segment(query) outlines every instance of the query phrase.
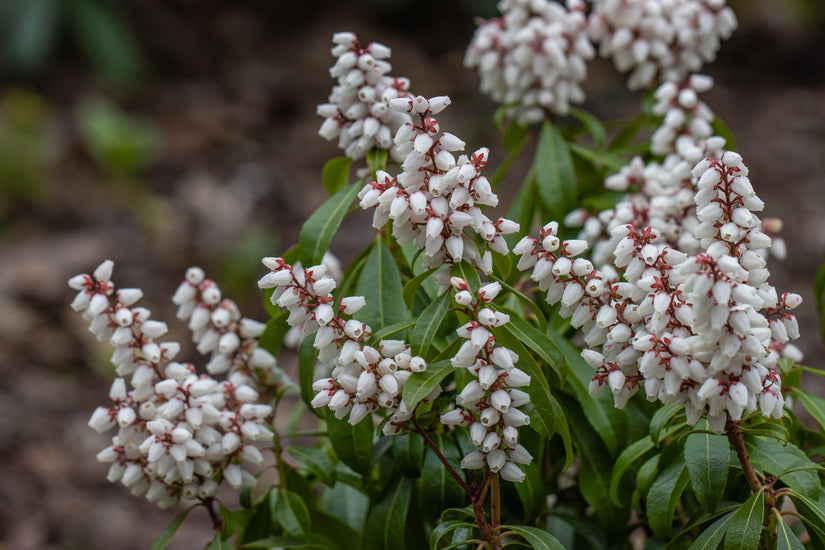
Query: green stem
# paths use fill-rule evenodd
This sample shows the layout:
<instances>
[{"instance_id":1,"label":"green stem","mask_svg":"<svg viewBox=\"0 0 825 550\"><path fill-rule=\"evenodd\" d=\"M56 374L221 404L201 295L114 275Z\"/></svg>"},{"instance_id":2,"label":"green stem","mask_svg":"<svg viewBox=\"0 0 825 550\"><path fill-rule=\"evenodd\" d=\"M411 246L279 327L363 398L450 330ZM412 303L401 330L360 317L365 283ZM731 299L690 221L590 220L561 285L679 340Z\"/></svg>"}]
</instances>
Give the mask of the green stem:
<instances>
[{"instance_id":1,"label":"green stem","mask_svg":"<svg viewBox=\"0 0 825 550\"><path fill-rule=\"evenodd\" d=\"M500 482L498 473L493 473L490 480L491 494L491 526L495 537L491 541L493 550L501 548L500 541L500 537L498 533L501 522L500 521L501 506L500 495Z\"/></svg>"}]
</instances>

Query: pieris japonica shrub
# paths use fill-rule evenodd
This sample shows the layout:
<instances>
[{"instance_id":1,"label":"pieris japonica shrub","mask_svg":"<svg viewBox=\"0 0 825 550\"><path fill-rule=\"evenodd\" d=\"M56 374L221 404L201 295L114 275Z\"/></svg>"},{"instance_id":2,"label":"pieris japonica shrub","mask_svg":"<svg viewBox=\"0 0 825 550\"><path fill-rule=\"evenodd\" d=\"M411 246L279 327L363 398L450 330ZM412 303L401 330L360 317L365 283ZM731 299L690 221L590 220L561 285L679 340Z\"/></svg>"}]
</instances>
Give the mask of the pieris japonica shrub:
<instances>
[{"instance_id":1,"label":"pieris japonica shrub","mask_svg":"<svg viewBox=\"0 0 825 550\"><path fill-rule=\"evenodd\" d=\"M252 321L198 268L190 268L172 299L203 359L201 365L180 361L180 344L161 340L168 327L139 305L141 290L116 286L111 261L68 282L79 293L72 304L99 339L111 343L116 374L107 403L94 411L88 424L98 432L116 432L97 458L110 465L107 478L162 506L189 505L158 538L155 548L164 548L193 505L203 505L215 526L207 547L364 549L417 548L688 549L825 548L825 491L818 462L825 454L825 436L796 418L795 403L825 425L825 400L801 390L800 351L791 342L800 335L793 311L801 297L773 288L767 265L784 257L779 220L761 217L760 174L750 174L725 126L701 97L714 83L698 72L736 27L736 16L723 0L567 0L501 0L501 17L480 24L466 52L465 65L479 73L482 92L502 104L495 118L503 133L503 147L485 146L443 128L437 117L451 104L448 96L422 97L409 79L393 75L390 48L341 31L333 36L332 92L319 108L321 138L337 141L345 156L328 161L321 180L330 197L307 219L295 247L264 258L259 282L270 319ZM598 55L610 58L632 89L649 89L637 119L610 126L575 106L585 100L588 61ZM371 214L374 239L344 270L328 249L344 218L361 209ZM277 359L284 346L297 347L298 367L294 382L282 371ZM295 421L312 417L314 445L296 447ZM534 158L525 178L508 169L521 154ZM513 203L501 206L496 189L512 186Z\"/></svg>"}]
</instances>

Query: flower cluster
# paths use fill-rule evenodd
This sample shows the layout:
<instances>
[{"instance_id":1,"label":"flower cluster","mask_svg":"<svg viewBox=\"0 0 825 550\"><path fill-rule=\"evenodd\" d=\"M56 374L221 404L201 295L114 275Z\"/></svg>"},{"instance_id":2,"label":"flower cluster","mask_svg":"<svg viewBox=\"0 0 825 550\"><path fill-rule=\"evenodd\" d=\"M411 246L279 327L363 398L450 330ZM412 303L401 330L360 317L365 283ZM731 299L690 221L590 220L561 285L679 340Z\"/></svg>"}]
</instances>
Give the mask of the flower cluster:
<instances>
[{"instance_id":1,"label":"flower cluster","mask_svg":"<svg viewBox=\"0 0 825 550\"><path fill-rule=\"evenodd\" d=\"M480 206L496 206L499 200L481 170L487 163L489 152L485 147L471 154L455 157L454 152L463 150L465 143L451 133L441 132L438 121L434 117L450 103L446 96L427 99L420 96L411 99L399 98L391 102L391 107L412 116L413 120L400 128L395 138L397 152L404 157L401 174L394 178L384 171L377 172L375 181L369 183L359 192L360 206L365 209L374 208L373 226L378 229L391 219L393 223L393 235L400 245L411 242L424 251L423 262L427 268L468 260L487 274L492 271L492 256L487 247L502 254L509 253L503 235L518 232L518 224L500 217L495 223L482 213ZM484 247L480 249L466 229L470 229L480 236Z\"/></svg>"},{"instance_id":2,"label":"flower cluster","mask_svg":"<svg viewBox=\"0 0 825 550\"><path fill-rule=\"evenodd\" d=\"M111 406L100 406L92 415L88 425L100 433L118 427L110 445L98 454L99 461L111 463L108 478L111 482L120 481L137 495L142 494L162 507L172 506L182 499L209 498L216 494L220 480L224 479L235 488L255 480L239 466L241 461L260 464L264 458L253 442L271 439L272 407L261 403L260 394L283 376L274 358L256 344L263 325L248 319L242 319L233 302L222 299L216 283L205 279L202 270L192 267L175 296L180 318L188 318L200 351L213 354L208 366L213 374L227 373L227 380L219 381L207 375L198 375L193 364L173 362L180 348L178 342L158 342L167 331L167 324L149 319L150 311L133 305L143 296L139 289L116 289L112 280L113 262L106 260L90 275L84 274L73 277L68 284L79 293L71 305L90 322L90 330L102 341L108 340L115 349L111 359L118 375L110 389Z\"/></svg>"},{"instance_id":3,"label":"flower cluster","mask_svg":"<svg viewBox=\"0 0 825 550\"><path fill-rule=\"evenodd\" d=\"M628 80L628 88L635 89L648 87L657 80L682 82L689 73L699 71L703 64L714 60L722 39L728 38L736 28L737 20L731 8L725 5L725 0L674 0L667 2L656 0L595 0L594 9L589 21L589 31L591 38L599 44L599 56L612 58L617 69L621 72L632 71Z\"/></svg>"},{"instance_id":4,"label":"flower cluster","mask_svg":"<svg viewBox=\"0 0 825 550\"><path fill-rule=\"evenodd\" d=\"M338 139L338 144L349 158L361 159L373 148L386 149L397 159L392 140L394 134L410 117L389 108L389 101L398 98L410 97L408 79L388 76L391 66L387 60L391 53L390 48L378 43L371 43L363 48L354 33L340 32L333 35L332 55L337 58L329 74L339 82L333 87L328 103L319 105L316 112L325 119L318 133L327 140Z\"/></svg>"},{"instance_id":5,"label":"flower cluster","mask_svg":"<svg viewBox=\"0 0 825 550\"><path fill-rule=\"evenodd\" d=\"M643 385L648 399L684 405L689 423L693 424L706 412L712 430L721 432L727 419L737 420L759 408L764 416L781 417L783 404L776 364L781 353L797 354L788 341L798 337L796 318L788 312L802 301L796 293L779 296L769 283L765 260L758 252L772 243L754 212L763 209L751 186L739 154L724 151L720 161L708 158L698 163L691 175L699 182L695 199L699 221L693 232L702 252L689 255L671 247L657 229L629 224L614 227L611 234L617 240L613 265L620 270L624 282L619 282L617 271L593 269L589 261L571 258L585 249L585 241L559 241L555 222L542 229L541 241L527 236L513 250L520 255L519 269L533 269L532 277L547 294L548 303L562 302L562 315L571 317L571 324L583 330L588 347L602 350L586 350L582 356L596 371L590 388L593 393L609 386L619 408Z\"/></svg>"},{"instance_id":6,"label":"flower cluster","mask_svg":"<svg viewBox=\"0 0 825 550\"><path fill-rule=\"evenodd\" d=\"M383 431L388 435L396 433L412 414L401 398L405 381L414 372L423 372L428 365L421 357L411 355L409 346L398 340L380 340L375 347L366 344L372 332L368 325L350 317L365 305L365 299L359 296L342 298L336 309L332 291L336 285L335 280L328 276L326 266L320 265L304 269L287 263L281 258L264 258L263 263L271 271L259 280L259 287L264 289L273 288L272 303L289 311L288 324L293 327L299 327L305 337L315 333L314 347L319 350L318 361L329 374L315 380L313 390L317 393L311 404L317 408L326 406L340 419L347 418L353 426L382 408L389 417ZM431 398L437 397L438 388Z\"/></svg>"},{"instance_id":7,"label":"flower cluster","mask_svg":"<svg viewBox=\"0 0 825 550\"><path fill-rule=\"evenodd\" d=\"M498 6L502 16L488 21L477 29L465 55L464 64L469 68L478 67L482 91L511 110L518 122L524 125L541 121L549 113L566 115L571 103L581 103L586 97L580 85L586 77L586 61L594 57L595 51L587 35L587 22L584 0L567 0L567 9L561 4L547 0L502 0Z\"/></svg>"},{"instance_id":8,"label":"flower cluster","mask_svg":"<svg viewBox=\"0 0 825 550\"><path fill-rule=\"evenodd\" d=\"M457 330L458 337L466 340L451 362L454 367L466 369L474 378L460 392L456 399L457 407L442 415L441 422L448 425L459 425L469 428L471 442L479 449L464 457L460 467L467 469L489 468L493 472L499 472L503 480L522 482L526 476L517 464L529 464L533 457L518 441L518 427L529 424L530 417L517 408L529 402L529 395L518 388L530 385L530 376L514 366L519 357L513 351L497 344L491 330L509 322L509 315L493 310L491 302L501 290L500 284L496 282L483 286L474 294L465 280L454 277L450 282L456 291L455 300L471 320Z\"/></svg>"}]
</instances>

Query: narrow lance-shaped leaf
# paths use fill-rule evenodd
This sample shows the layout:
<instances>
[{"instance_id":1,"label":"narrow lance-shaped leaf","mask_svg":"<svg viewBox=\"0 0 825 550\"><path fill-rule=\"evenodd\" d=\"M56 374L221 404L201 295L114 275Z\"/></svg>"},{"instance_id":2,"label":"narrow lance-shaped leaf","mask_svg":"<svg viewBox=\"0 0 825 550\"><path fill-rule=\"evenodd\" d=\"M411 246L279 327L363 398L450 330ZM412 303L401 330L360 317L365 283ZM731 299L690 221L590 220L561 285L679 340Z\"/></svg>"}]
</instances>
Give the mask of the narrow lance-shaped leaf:
<instances>
[{"instance_id":1,"label":"narrow lance-shaped leaf","mask_svg":"<svg viewBox=\"0 0 825 550\"><path fill-rule=\"evenodd\" d=\"M574 169L568 146L561 134L550 122L544 122L535 157L536 177L540 199L552 219L561 219L571 210L575 202L577 193Z\"/></svg>"},{"instance_id":2,"label":"narrow lance-shaped leaf","mask_svg":"<svg viewBox=\"0 0 825 550\"><path fill-rule=\"evenodd\" d=\"M299 242L300 258L306 268L320 263L332 240L347 212L352 202L362 187L361 182L356 182L340 190L319 207L307 220L302 227L299 236Z\"/></svg>"},{"instance_id":3,"label":"narrow lance-shaped leaf","mask_svg":"<svg viewBox=\"0 0 825 550\"><path fill-rule=\"evenodd\" d=\"M368 475L370 471L373 442L373 430L371 422L367 419L353 426L345 420L336 419L330 410L327 415L327 425L328 435L336 454L342 462L351 468L364 475Z\"/></svg>"},{"instance_id":4,"label":"narrow lance-shaped leaf","mask_svg":"<svg viewBox=\"0 0 825 550\"><path fill-rule=\"evenodd\" d=\"M733 519L736 512L734 510L715 522L698 536L688 550L717 550L725 535L729 526Z\"/></svg>"},{"instance_id":5,"label":"narrow lance-shaped leaf","mask_svg":"<svg viewBox=\"0 0 825 550\"><path fill-rule=\"evenodd\" d=\"M610 486L610 496L613 502L618 506L622 506L619 496L619 486L623 476L628 470L643 460L655 447L650 436L646 436L627 447L618 457L612 471Z\"/></svg>"},{"instance_id":6,"label":"narrow lance-shaped leaf","mask_svg":"<svg viewBox=\"0 0 825 550\"><path fill-rule=\"evenodd\" d=\"M778 522L777 541L777 550L805 550L802 544L787 524L781 518Z\"/></svg>"},{"instance_id":7,"label":"narrow lance-shaped leaf","mask_svg":"<svg viewBox=\"0 0 825 550\"><path fill-rule=\"evenodd\" d=\"M194 506L188 508L176 516L173 520L164 530L161 534L155 541L151 547L151 550L164 550L167 546L189 513L194 507Z\"/></svg>"},{"instance_id":8,"label":"narrow lance-shaped leaf","mask_svg":"<svg viewBox=\"0 0 825 550\"><path fill-rule=\"evenodd\" d=\"M364 532L365 538L364 542L366 550L384 550L389 549L402 550L406 548L404 534L412 491L412 479L403 477L396 481L376 504L370 510L367 518Z\"/></svg>"},{"instance_id":9,"label":"narrow lance-shaped leaf","mask_svg":"<svg viewBox=\"0 0 825 550\"><path fill-rule=\"evenodd\" d=\"M678 461L665 469L654 482L647 495L647 517L651 528L658 537L667 539L671 535L675 509L680 498L689 481L689 476L684 462Z\"/></svg>"},{"instance_id":10,"label":"narrow lance-shaped leaf","mask_svg":"<svg viewBox=\"0 0 825 550\"><path fill-rule=\"evenodd\" d=\"M724 550L756 550L759 543L762 527L764 508L764 490L760 490L751 496L734 515L725 535L724 544Z\"/></svg>"},{"instance_id":11,"label":"narrow lance-shaped leaf","mask_svg":"<svg viewBox=\"0 0 825 550\"><path fill-rule=\"evenodd\" d=\"M412 354L422 356L427 358L430 346L450 307L452 296L452 292L447 291L431 303L421 314L412 331L411 350Z\"/></svg>"},{"instance_id":12,"label":"narrow lance-shaped leaf","mask_svg":"<svg viewBox=\"0 0 825 550\"><path fill-rule=\"evenodd\" d=\"M356 294L366 297L366 305L355 314L356 318L369 325L374 330L405 320L407 316L407 310L402 298L402 286L400 273L393 257L383 240L379 238L373 248L360 275L356 289Z\"/></svg>"},{"instance_id":13,"label":"narrow lance-shaped leaf","mask_svg":"<svg viewBox=\"0 0 825 550\"><path fill-rule=\"evenodd\" d=\"M347 185L349 170L353 160L348 157L337 157L329 160L324 166L322 172L322 183L329 194L333 195L339 191Z\"/></svg>"},{"instance_id":14,"label":"narrow lance-shaped leaf","mask_svg":"<svg viewBox=\"0 0 825 550\"><path fill-rule=\"evenodd\" d=\"M535 550L565 550L563 545L552 535L546 531L535 527L519 525L506 525L502 527L514 532L521 537Z\"/></svg>"},{"instance_id":15,"label":"narrow lance-shaped leaf","mask_svg":"<svg viewBox=\"0 0 825 550\"><path fill-rule=\"evenodd\" d=\"M443 379L455 370L448 358L435 362L428 365L426 371L411 374L405 383L403 391L403 399L405 404L409 410L413 410L418 404L423 399L429 395L435 387L439 385Z\"/></svg>"},{"instance_id":16,"label":"narrow lance-shaped leaf","mask_svg":"<svg viewBox=\"0 0 825 550\"><path fill-rule=\"evenodd\" d=\"M298 494L288 490L281 490L274 508L274 513L276 518L288 534L299 537L304 536L310 533L311 523L309 512L307 506Z\"/></svg>"},{"instance_id":17,"label":"narrow lance-shaped leaf","mask_svg":"<svg viewBox=\"0 0 825 550\"><path fill-rule=\"evenodd\" d=\"M686 464L690 477L691 486L701 505L709 512L713 512L719 504L726 487L730 460L730 446L727 437L706 433L693 433L686 438L684 452Z\"/></svg>"}]
</instances>

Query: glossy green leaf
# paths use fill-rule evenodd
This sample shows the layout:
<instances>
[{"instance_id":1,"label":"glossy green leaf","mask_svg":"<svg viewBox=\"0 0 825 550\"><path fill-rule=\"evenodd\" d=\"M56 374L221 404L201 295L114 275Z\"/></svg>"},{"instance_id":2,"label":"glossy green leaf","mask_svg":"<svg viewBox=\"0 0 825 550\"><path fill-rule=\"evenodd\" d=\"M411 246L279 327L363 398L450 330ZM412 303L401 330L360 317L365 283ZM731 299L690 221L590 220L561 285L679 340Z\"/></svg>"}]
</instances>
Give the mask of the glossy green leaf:
<instances>
[{"instance_id":1,"label":"glossy green leaf","mask_svg":"<svg viewBox=\"0 0 825 550\"><path fill-rule=\"evenodd\" d=\"M305 536L311 532L311 522L309 512L307 506L299 495L291 490L279 490L277 501L273 509L275 517L287 533L297 537L301 537Z\"/></svg>"},{"instance_id":2,"label":"glossy green leaf","mask_svg":"<svg viewBox=\"0 0 825 550\"><path fill-rule=\"evenodd\" d=\"M299 348L298 361L298 379L301 397L307 408L319 417L323 415L322 411L314 408L311 403L316 394L312 388L314 375L318 354L318 350L313 347L315 336L312 335L304 339Z\"/></svg>"},{"instance_id":3,"label":"glossy green leaf","mask_svg":"<svg viewBox=\"0 0 825 550\"><path fill-rule=\"evenodd\" d=\"M547 212L552 219L561 219L573 208L577 196L576 181L570 151L566 142L560 133L548 120L543 125L535 156L536 178L539 196Z\"/></svg>"},{"instance_id":4,"label":"glossy green leaf","mask_svg":"<svg viewBox=\"0 0 825 550\"><path fill-rule=\"evenodd\" d=\"M400 273L393 257L383 240L379 238L375 243L358 280L356 288L356 294L366 297L366 305L355 314L355 318L369 325L374 331L389 325L406 320L408 316L406 307L402 298L402 285Z\"/></svg>"},{"instance_id":5,"label":"glossy green leaf","mask_svg":"<svg viewBox=\"0 0 825 550\"><path fill-rule=\"evenodd\" d=\"M720 519L715 522L698 536L688 550L717 550L721 543L737 511L732 511Z\"/></svg>"},{"instance_id":6,"label":"glossy green leaf","mask_svg":"<svg viewBox=\"0 0 825 550\"><path fill-rule=\"evenodd\" d=\"M570 115L579 120L594 139L594 141L597 147L601 147L606 139L606 130L599 118L588 112L582 109L574 107L570 109Z\"/></svg>"},{"instance_id":7,"label":"glossy green leaf","mask_svg":"<svg viewBox=\"0 0 825 550\"><path fill-rule=\"evenodd\" d=\"M361 535L359 531L357 531L346 522L335 516L314 508L309 509L312 528L312 534L323 536L332 541L337 549L342 550L363 550L363 545Z\"/></svg>"},{"instance_id":8,"label":"glossy green leaf","mask_svg":"<svg viewBox=\"0 0 825 550\"><path fill-rule=\"evenodd\" d=\"M348 524L357 532L362 532L369 505L369 497L350 485L340 481L331 487L325 487L321 496L321 506L323 510ZM344 477L339 473L338 478Z\"/></svg>"},{"instance_id":9,"label":"glossy green leaf","mask_svg":"<svg viewBox=\"0 0 825 550\"><path fill-rule=\"evenodd\" d=\"M165 549L189 513L194 507L194 506L188 508L176 516L155 541L151 547L151 550L161 550Z\"/></svg>"},{"instance_id":10,"label":"glossy green leaf","mask_svg":"<svg viewBox=\"0 0 825 550\"><path fill-rule=\"evenodd\" d=\"M662 550L684 550L697 539L696 534L698 528L716 521L721 518L739 509L742 504L722 504L712 513L706 513L701 516L683 528L666 544ZM721 534L717 544L721 542L723 534Z\"/></svg>"},{"instance_id":11,"label":"glossy green leaf","mask_svg":"<svg viewBox=\"0 0 825 550\"><path fill-rule=\"evenodd\" d=\"M326 485L331 486L335 483L335 469L333 464L328 455L320 449L312 447L289 447L286 452L308 471L316 476L320 481Z\"/></svg>"},{"instance_id":12,"label":"glossy green leaf","mask_svg":"<svg viewBox=\"0 0 825 550\"><path fill-rule=\"evenodd\" d=\"M671 535L675 510L682 493L689 482L689 475L684 462L680 460L672 464L663 470L654 482L647 495L646 507L648 523L655 534L660 538L668 539Z\"/></svg>"},{"instance_id":13,"label":"glossy green leaf","mask_svg":"<svg viewBox=\"0 0 825 550\"><path fill-rule=\"evenodd\" d=\"M521 537L535 550L565 550L561 543L552 535L546 531L535 527L519 525L504 525L503 528L514 532Z\"/></svg>"},{"instance_id":14,"label":"glossy green leaf","mask_svg":"<svg viewBox=\"0 0 825 550\"><path fill-rule=\"evenodd\" d=\"M348 183L349 171L353 161L350 157L335 157L326 162L322 171L322 183L329 194L333 195L345 187Z\"/></svg>"},{"instance_id":15,"label":"glossy green leaf","mask_svg":"<svg viewBox=\"0 0 825 550\"><path fill-rule=\"evenodd\" d=\"M388 157L388 150L381 148L376 148L368 151L366 158L370 173L374 175L379 170L385 170L387 165Z\"/></svg>"},{"instance_id":16,"label":"glossy green leaf","mask_svg":"<svg viewBox=\"0 0 825 550\"><path fill-rule=\"evenodd\" d=\"M517 298L521 302L529 308L535 317L539 324L539 331L543 334L547 328L547 321L541 309L533 300L501 278L494 274L490 276L494 280L499 282L504 290ZM525 322L521 315L518 315L519 319ZM561 353L559 350L558 355L561 359Z\"/></svg>"},{"instance_id":17,"label":"glossy green leaf","mask_svg":"<svg viewBox=\"0 0 825 550\"><path fill-rule=\"evenodd\" d=\"M362 186L360 181L343 188L321 205L304 223L299 234L299 247L300 259L306 268L320 263L349 208Z\"/></svg>"},{"instance_id":18,"label":"glossy green leaf","mask_svg":"<svg viewBox=\"0 0 825 550\"><path fill-rule=\"evenodd\" d=\"M288 316L288 312L279 312L278 314L267 321L263 332L258 340L259 346L268 351L277 357L279 353L285 335L290 328L286 320Z\"/></svg>"},{"instance_id":19,"label":"glossy green leaf","mask_svg":"<svg viewBox=\"0 0 825 550\"><path fill-rule=\"evenodd\" d=\"M571 143L570 148L572 153L593 164L602 166L616 172L628 164L625 158L615 153L596 150L573 143Z\"/></svg>"},{"instance_id":20,"label":"glossy green leaf","mask_svg":"<svg viewBox=\"0 0 825 550\"><path fill-rule=\"evenodd\" d=\"M620 483L625 473L636 465L643 461L648 454L655 448L650 436L646 436L627 447L619 456L616 461L612 471L610 485L610 496L613 502L618 506L623 506L618 496Z\"/></svg>"},{"instance_id":21,"label":"glossy green leaf","mask_svg":"<svg viewBox=\"0 0 825 550\"><path fill-rule=\"evenodd\" d=\"M371 422L363 421L353 426L349 424L347 420L338 420L331 411L327 411L327 425L328 435L336 454L341 461L354 470L364 475L369 475L371 467L371 460L373 444L373 428Z\"/></svg>"},{"instance_id":22,"label":"glossy green leaf","mask_svg":"<svg viewBox=\"0 0 825 550\"><path fill-rule=\"evenodd\" d=\"M704 433L692 433L686 438L684 452L685 462L689 473L691 486L700 504L709 512L715 511L719 504L725 491L730 463L730 444L726 436Z\"/></svg>"},{"instance_id":23,"label":"glossy green leaf","mask_svg":"<svg viewBox=\"0 0 825 550\"><path fill-rule=\"evenodd\" d=\"M777 550L805 550L805 548L787 524L782 520L778 520L777 541Z\"/></svg>"},{"instance_id":24,"label":"glossy green leaf","mask_svg":"<svg viewBox=\"0 0 825 550\"><path fill-rule=\"evenodd\" d=\"M424 281L431 277L433 273L440 269L440 267L436 267L425 271L417 275L408 281L404 286L402 293L402 297L405 303L410 310L413 310L414 301L416 294Z\"/></svg>"},{"instance_id":25,"label":"glossy green leaf","mask_svg":"<svg viewBox=\"0 0 825 550\"><path fill-rule=\"evenodd\" d=\"M441 511L453 507L463 505L465 498L465 493L457 482L447 470L436 455L433 450L428 447L425 452L421 473L418 492L421 509L425 516L437 518ZM441 432L435 432L431 434L433 442L458 474L462 476L464 471L460 469L461 454L456 444Z\"/></svg>"},{"instance_id":26,"label":"glossy green leaf","mask_svg":"<svg viewBox=\"0 0 825 550\"><path fill-rule=\"evenodd\" d=\"M805 524L811 534L815 534L821 538L825 538L825 512L818 502L804 495L797 493L791 494L791 499L801 519Z\"/></svg>"},{"instance_id":27,"label":"glossy green leaf","mask_svg":"<svg viewBox=\"0 0 825 550\"><path fill-rule=\"evenodd\" d=\"M777 476L791 468L807 466L812 463L805 453L792 443L783 445L774 439L746 438L746 448L754 466L771 475ZM802 470L782 475L781 481L797 492L812 498L818 497L820 490L819 478L816 472Z\"/></svg>"},{"instance_id":28,"label":"glossy green leaf","mask_svg":"<svg viewBox=\"0 0 825 550\"><path fill-rule=\"evenodd\" d=\"M425 371L411 374L405 383L403 391L403 400L409 410L414 410L418 403L432 392L434 388L440 384L443 379L455 370L449 359L444 359L428 365Z\"/></svg>"},{"instance_id":29,"label":"glossy green leaf","mask_svg":"<svg viewBox=\"0 0 825 550\"><path fill-rule=\"evenodd\" d=\"M370 510L366 521L364 533L365 537L364 544L366 550L402 550L406 548L404 533L412 494L412 479L403 477L394 482L378 502L376 502Z\"/></svg>"},{"instance_id":30,"label":"glossy green leaf","mask_svg":"<svg viewBox=\"0 0 825 550\"><path fill-rule=\"evenodd\" d=\"M765 421L752 425L742 425L741 432L748 435L769 437L775 439L784 444L790 442L790 433L786 427L782 425L780 421L772 419L765 419Z\"/></svg>"},{"instance_id":31,"label":"glossy green leaf","mask_svg":"<svg viewBox=\"0 0 825 550\"><path fill-rule=\"evenodd\" d=\"M452 292L448 291L437 298L421 313L412 331L411 346L411 351L413 355L419 355L427 359L429 350L433 340L445 317L450 308L452 300Z\"/></svg>"},{"instance_id":32,"label":"glossy green leaf","mask_svg":"<svg viewBox=\"0 0 825 550\"><path fill-rule=\"evenodd\" d=\"M418 477L421 473L421 469L423 461L425 444L421 435L414 432L403 433L398 434L391 438L392 448L392 456L394 468L401 473L410 477Z\"/></svg>"},{"instance_id":33,"label":"glossy green leaf","mask_svg":"<svg viewBox=\"0 0 825 550\"><path fill-rule=\"evenodd\" d=\"M400 321L384 327L372 333L369 339L369 343L374 346L377 346L378 342L383 339L392 339L390 338L406 340L403 333L414 326L417 320L413 319L407 319L409 320Z\"/></svg>"},{"instance_id":34,"label":"glossy green leaf","mask_svg":"<svg viewBox=\"0 0 825 550\"><path fill-rule=\"evenodd\" d=\"M537 329L517 315L512 315L510 321L502 327L539 358L542 366L547 366L540 371L553 375L555 386L562 387L565 378L563 372L567 366L566 358L557 345L555 340Z\"/></svg>"},{"instance_id":35,"label":"glossy green leaf","mask_svg":"<svg viewBox=\"0 0 825 550\"><path fill-rule=\"evenodd\" d=\"M759 543L762 527L764 508L764 489L752 495L733 516L724 538L724 550L756 550Z\"/></svg>"},{"instance_id":36,"label":"glossy green leaf","mask_svg":"<svg viewBox=\"0 0 825 550\"><path fill-rule=\"evenodd\" d=\"M429 548L432 550L439 548L439 543L448 535L461 528L473 528L475 524L459 520L450 520L439 523L432 531L429 540Z\"/></svg>"},{"instance_id":37,"label":"glossy green leaf","mask_svg":"<svg viewBox=\"0 0 825 550\"><path fill-rule=\"evenodd\" d=\"M793 390L793 394L806 410L816 421L819 425L821 430L825 430L825 400L802 390L795 389L797 390Z\"/></svg>"},{"instance_id":38,"label":"glossy green leaf","mask_svg":"<svg viewBox=\"0 0 825 550\"><path fill-rule=\"evenodd\" d=\"M653 414L653 418L650 419L650 437L657 446L661 438L662 432L670 423L674 418L685 409L677 403L671 403L660 408Z\"/></svg>"}]
</instances>

